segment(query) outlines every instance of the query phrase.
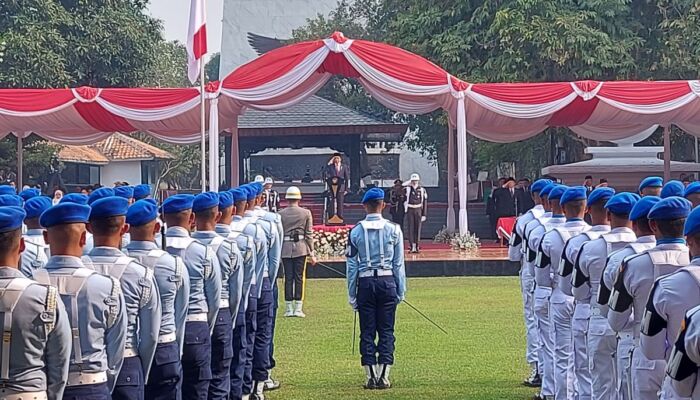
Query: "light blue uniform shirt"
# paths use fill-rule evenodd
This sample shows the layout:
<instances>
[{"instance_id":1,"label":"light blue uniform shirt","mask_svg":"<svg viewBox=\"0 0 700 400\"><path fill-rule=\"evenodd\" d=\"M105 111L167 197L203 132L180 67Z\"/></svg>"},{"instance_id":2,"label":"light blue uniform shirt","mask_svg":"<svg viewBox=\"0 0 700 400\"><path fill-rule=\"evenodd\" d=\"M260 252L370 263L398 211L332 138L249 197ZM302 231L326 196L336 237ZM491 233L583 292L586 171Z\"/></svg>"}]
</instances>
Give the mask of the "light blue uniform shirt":
<instances>
[{"instance_id":1,"label":"light blue uniform shirt","mask_svg":"<svg viewBox=\"0 0 700 400\"><path fill-rule=\"evenodd\" d=\"M188 273L183 260L175 257L157 247L153 242L141 241L131 241L127 246L128 255L132 257L153 271L161 303L161 320L159 337L175 334L180 350L184 343L184 328L188 307L190 286Z\"/></svg>"},{"instance_id":2,"label":"light blue uniform shirt","mask_svg":"<svg viewBox=\"0 0 700 400\"><path fill-rule=\"evenodd\" d=\"M256 267L256 250L254 240L252 237L242 233L245 228L245 224L239 216L238 222L235 222L230 225L217 224L216 228L216 232L220 235L234 241L238 248L241 255L243 275L241 294L242 299L241 303L242 307L238 307L241 312L247 310L248 298L250 292L251 284L255 275ZM235 225L236 231L231 228Z\"/></svg>"},{"instance_id":3,"label":"light blue uniform shirt","mask_svg":"<svg viewBox=\"0 0 700 400\"><path fill-rule=\"evenodd\" d=\"M272 283L276 282L278 275L281 258L283 234L284 232L281 223L281 218L278 214L267 211L258 206L255 208L254 212L259 218L259 223L261 219L264 225L268 225L269 231L265 230L268 235L269 242L268 257L268 262L269 276Z\"/></svg>"},{"instance_id":4,"label":"light blue uniform shirt","mask_svg":"<svg viewBox=\"0 0 700 400\"><path fill-rule=\"evenodd\" d=\"M127 335L125 349L129 349L137 352L140 358L145 378L147 380L155 353L161 324L161 307L159 294L153 271L142 265L115 248L98 246L92 249L87 257L96 271L113 277L119 280L125 300L127 319ZM125 263L122 274L120 270L120 262ZM86 267L92 267L85 261Z\"/></svg>"},{"instance_id":5,"label":"light blue uniform shirt","mask_svg":"<svg viewBox=\"0 0 700 400\"><path fill-rule=\"evenodd\" d=\"M251 211L246 211L244 217L235 216L232 226L232 230L237 223L246 224L242 231L253 238L256 249L256 271L255 276L253 279L253 284L257 284L257 293L256 297L260 299L262 292L263 280L265 275L269 275L268 260L268 238L263 228L257 223L258 217Z\"/></svg>"},{"instance_id":6,"label":"light blue uniform shirt","mask_svg":"<svg viewBox=\"0 0 700 400\"><path fill-rule=\"evenodd\" d=\"M397 289L397 293L400 301L404 300L406 289L406 280L404 260L403 235L399 226L386 220L379 214L368 214L366 218L357 225L350 231L348 243L347 266L347 278L349 302L354 306L356 299L358 276L361 272L376 269L392 270ZM366 228L362 228L364 223Z\"/></svg>"},{"instance_id":7,"label":"light blue uniform shirt","mask_svg":"<svg viewBox=\"0 0 700 400\"><path fill-rule=\"evenodd\" d=\"M9 346L9 354L2 356L9 359L9 370L4 372L0 366L0 383L8 393L37 392L46 391L49 400L61 400L67 380L71 351L71 330L66 311L54 287L49 295L49 288L26 278L18 269L2 266L0 270L0 288L7 289L0 302L5 303L3 307L6 312L0 314L4 317L11 312L11 322ZM6 301L12 301L10 292L15 292L16 302L13 309ZM2 374L7 374L7 379L2 378Z\"/></svg>"},{"instance_id":8,"label":"light blue uniform shirt","mask_svg":"<svg viewBox=\"0 0 700 400\"><path fill-rule=\"evenodd\" d=\"M47 249L42 234L40 241L34 232L38 231L41 232L41 230L28 230L28 234L24 235L25 239L25 250L21 253L20 271L27 277L32 277L35 270L44 267L48 260ZM28 236L29 232L33 232L31 236Z\"/></svg>"}]
</instances>

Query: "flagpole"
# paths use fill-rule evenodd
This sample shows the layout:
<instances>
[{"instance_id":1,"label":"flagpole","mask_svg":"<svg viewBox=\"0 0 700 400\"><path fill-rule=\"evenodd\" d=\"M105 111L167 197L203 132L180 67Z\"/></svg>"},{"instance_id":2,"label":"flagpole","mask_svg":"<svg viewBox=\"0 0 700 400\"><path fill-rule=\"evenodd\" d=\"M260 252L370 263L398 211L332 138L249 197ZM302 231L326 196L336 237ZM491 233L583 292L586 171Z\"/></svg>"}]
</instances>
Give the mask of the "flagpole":
<instances>
[{"instance_id":1,"label":"flagpole","mask_svg":"<svg viewBox=\"0 0 700 400\"><path fill-rule=\"evenodd\" d=\"M205 85L204 81L205 77L204 70L204 56L200 60L200 114L201 144L200 142L201 150L201 191L206 192L206 150L205 131L206 127L205 120L206 113L205 102Z\"/></svg>"}]
</instances>

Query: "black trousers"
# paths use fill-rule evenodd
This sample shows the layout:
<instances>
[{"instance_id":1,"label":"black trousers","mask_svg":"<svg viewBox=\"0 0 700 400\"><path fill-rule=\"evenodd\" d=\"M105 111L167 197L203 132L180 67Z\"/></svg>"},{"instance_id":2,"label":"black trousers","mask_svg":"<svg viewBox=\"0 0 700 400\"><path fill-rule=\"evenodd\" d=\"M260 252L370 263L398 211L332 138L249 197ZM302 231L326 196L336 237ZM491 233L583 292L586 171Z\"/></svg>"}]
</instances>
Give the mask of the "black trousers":
<instances>
[{"instance_id":1,"label":"black trousers","mask_svg":"<svg viewBox=\"0 0 700 400\"><path fill-rule=\"evenodd\" d=\"M331 196L329 199L329 208L328 206L329 213L329 218L333 216L333 215L337 215L338 217L343 218L344 198L345 194L343 190L340 189L339 188L334 198L331 193Z\"/></svg>"},{"instance_id":2,"label":"black trousers","mask_svg":"<svg viewBox=\"0 0 700 400\"><path fill-rule=\"evenodd\" d=\"M301 257L287 258L282 259L284 267L285 279L285 301L302 301L304 296L303 296L306 261L307 256L299 256Z\"/></svg>"},{"instance_id":3,"label":"black trousers","mask_svg":"<svg viewBox=\"0 0 700 400\"><path fill-rule=\"evenodd\" d=\"M421 222L422 212L422 208L408 208L408 209L405 215L406 223L406 228L408 232L408 240L410 244L418 244L420 239Z\"/></svg>"},{"instance_id":4,"label":"black trousers","mask_svg":"<svg viewBox=\"0 0 700 400\"><path fill-rule=\"evenodd\" d=\"M363 366L381 364L393 365L395 344L394 330L396 311L398 303L397 286L393 276L385 276L381 277L359 278L357 299L360 324L360 344L361 362Z\"/></svg>"}]
</instances>

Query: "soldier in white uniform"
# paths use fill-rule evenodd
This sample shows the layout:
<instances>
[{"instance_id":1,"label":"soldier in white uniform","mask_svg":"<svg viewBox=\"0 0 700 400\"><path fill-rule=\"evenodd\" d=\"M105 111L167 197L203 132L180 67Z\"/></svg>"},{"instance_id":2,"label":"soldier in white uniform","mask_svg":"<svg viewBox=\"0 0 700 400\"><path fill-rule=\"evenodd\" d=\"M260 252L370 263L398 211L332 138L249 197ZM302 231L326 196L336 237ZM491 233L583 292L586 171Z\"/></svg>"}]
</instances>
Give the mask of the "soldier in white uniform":
<instances>
[{"instance_id":1,"label":"soldier in white uniform","mask_svg":"<svg viewBox=\"0 0 700 400\"><path fill-rule=\"evenodd\" d=\"M650 227L647 215L651 208L661 199L655 196L645 196L635 204L630 213L629 218L632 223L632 228L637 239L633 242L628 244L620 250L613 252L609 255L606 267L600 285L596 302L602 310L607 310L612 287L617 276L619 267L624 259L652 248L656 246L656 240ZM617 333L617 345L615 354L616 380L616 386L617 400L631 400L631 362L630 357L634 344L633 318L630 318L627 324L623 325Z\"/></svg>"},{"instance_id":2,"label":"soldier in white uniform","mask_svg":"<svg viewBox=\"0 0 700 400\"><path fill-rule=\"evenodd\" d=\"M26 213L26 217L24 222L27 230L24 235L25 243L25 250L22 255L20 271L27 277L33 276L33 271L44 266L48 260L48 247L45 242L43 236L44 231L39 222L40 215L52 205L51 199L45 196L38 196L27 200L24 204L24 209Z\"/></svg>"},{"instance_id":3,"label":"soldier in white uniform","mask_svg":"<svg viewBox=\"0 0 700 400\"><path fill-rule=\"evenodd\" d=\"M586 209L586 189L582 186L569 188L560 184L549 192L549 200L555 214L563 212L567 221L545 234L539 247L537 259L535 265L535 276L538 284L546 283L549 278L552 289L552 294L550 300L550 320L554 345L554 360L555 398L567 399L573 397L575 391L572 335L571 326L574 309L573 297L565 294L562 290L562 286L568 284L568 280L560 276L558 267L561 263L565 245L569 239L586 231L591 228L583 219Z\"/></svg>"},{"instance_id":4,"label":"soldier in white uniform","mask_svg":"<svg viewBox=\"0 0 700 400\"><path fill-rule=\"evenodd\" d=\"M700 305L688 311L681 325L678 337L670 354L669 362L667 366L667 376L670 380L670 384L676 395L687 398L700 399L700 383L698 379L700 368Z\"/></svg>"},{"instance_id":5,"label":"soldier in white uniform","mask_svg":"<svg viewBox=\"0 0 700 400\"><path fill-rule=\"evenodd\" d=\"M648 216L650 225L657 239L656 247L636 256L624 260L620 267L609 302L610 309L608 314L611 327L619 332L628 322L630 313L634 316L635 337L638 338L644 310L655 279L669 274L689 264L689 252L683 237L683 226L690 211L690 202L679 197L669 197L660 201L650 209ZM638 400L657 399L664 378L665 360L648 360L636 342L632 357L632 398Z\"/></svg>"},{"instance_id":6,"label":"soldier in white uniform","mask_svg":"<svg viewBox=\"0 0 700 400\"><path fill-rule=\"evenodd\" d=\"M631 193L620 193L609 199L604 206L611 229L597 238L583 244L577 256L572 277L573 293L577 301L581 304L589 304L589 318L587 326L586 342L583 351L587 353L590 375L591 399L606 400L614 397L616 391L614 354L617 346L617 338L607 322L607 305L602 306L597 303L599 287L609 254L620 249L636 239L635 235L628 217L639 196Z\"/></svg>"},{"instance_id":7,"label":"soldier in white uniform","mask_svg":"<svg viewBox=\"0 0 700 400\"><path fill-rule=\"evenodd\" d=\"M526 360L531 368L530 376L522 383L527 386L534 387L540 387L542 382L539 370L540 359L539 361L540 344L534 310L534 291L535 283L529 263L524 255L525 246L523 238L525 233L525 229L528 223L542 216L545 212L539 192L552 181L544 178L534 182L530 188L535 206L517 219L514 231L510 239L509 248L509 261L521 262L520 276L521 282L521 291L523 302L523 308L526 332Z\"/></svg>"}]
</instances>

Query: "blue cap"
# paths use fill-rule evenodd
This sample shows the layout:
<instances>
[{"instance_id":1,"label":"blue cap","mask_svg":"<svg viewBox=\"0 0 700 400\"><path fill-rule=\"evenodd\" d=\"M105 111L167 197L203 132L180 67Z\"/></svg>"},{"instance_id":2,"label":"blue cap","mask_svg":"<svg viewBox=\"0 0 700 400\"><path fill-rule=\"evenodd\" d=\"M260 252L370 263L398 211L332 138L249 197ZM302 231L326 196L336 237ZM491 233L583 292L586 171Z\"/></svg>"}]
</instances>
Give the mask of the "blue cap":
<instances>
[{"instance_id":1,"label":"blue cap","mask_svg":"<svg viewBox=\"0 0 700 400\"><path fill-rule=\"evenodd\" d=\"M587 197L586 188L582 186L573 186L575 187L570 187L566 189L566 190L562 195L560 199L560 205L563 205L569 202L575 201L586 200Z\"/></svg>"},{"instance_id":2,"label":"blue cap","mask_svg":"<svg viewBox=\"0 0 700 400\"><path fill-rule=\"evenodd\" d=\"M685 187L681 181L675 180L671 180L664 185L661 191L660 197L663 199L669 197L673 196L684 197Z\"/></svg>"},{"instance_id":3,"label":"blue cap","mask_svg":"<svg viewBox=\"0 0 700 400\"><path fill-rule=\"evenodd\" d=\"M384 192L382 189L374 187L374 188L369 189L364 195L362 200L362 204L364 204L370 201L375 200L383 200L385 196Z\"/></svg>"},{"instance_id":4,"label":"blue cap","mask_svg":"<svg viewBox=\"0 0 700 400\"><path fill-rule=\"evenodd\" d=\"M539 193L540 197L543 197L548 196L552 189L556 186L557 186L557 183L551 182L550 183L544 186Z\"/></svg>"},{"instance_id":5,"label":"blue cap","mask_svg":"<svg viewBox=\"0 0 700 400\"><path fill-rule=\"evenodd\" d=\"M587 204L589 207L594 204L602 200L607 201L615 195L615 189L608 187L601 187L593 190L588 197Z\"/></svg>"},{"instance_id":6,"label":"blue cap","mask_svg":"<svg viewBox=\"0 0 700 400\"><path fill-rule=\"evenodd\" d=\"M150 201L153 199L143 199L137 201L130 207L128 209L126 216L126 222L132 226L142 226L158 218L158 207L155 201Z\"/></svg>"},{"instance_id":7,"label":"blue cap","mask_svg":"<svg viewBox=\"0 0 700 400\"><path fill-rule=\"evenodd\" d=\"M658 203L662 199L657 196L645 196L640 199L634 206L631 210L629 216L630 221L635 221L642 218L647 218L647 216L652 207Z\"/></svg>"},{"instance_id":8,"label":"blue cap","mask_svg":"<svg viewBox=\"0 0 700 400\"><path fill-rule=\"evenodd\" d=\"M673 196L663 199L653 206L646 217L651 220L670 220L686 218L690 212L692 206L690 202L682 197Z\"/></svg>"},{"instance_id":9,"label":"blue cap","mask_svg":"<svg viewBox=\"0 0 700 400\"><path fill-rule=\"evenodd\" d=\"M95 201L102 198L115 196L115 192L112 188L102 187L92 191L88 198L88 204L92 204Z\"/></svg>"},{"instance_id":10,"label":"blue cap","mask_svg":"<svg viewBox=\"0 0 700 400\"><path fill-rule=\"evenodd\" d=\"M16 195L17 193L16 189L13 187L9 185L0 185L0 195Z\"/></svg>"},{"instance_id":11,"label":"blue cap","mask_svg":"<svg viewBox=\"0 0 700 400\"><path fill-rule=\"evenodd\" d=\"M34 197L40 196L41 194L40 190L35 188L31 188L23 190L19 194L19 196L25 201L26 201Z\"/></svg>"},{"instance_id":12,"label":"blue cap","mask_svg":"<svg viewBox=\"0 0 700 400\"><path fill-rule=\"evenodd\" d=\"M234 205L235 204L240 202L247 201L247 191L244 190L240 188L236 188L234 189L230 189L229 192L232 196Z\"/></svg>"},{"instance_id":13,"label":"blue cap","mask_svg":"<svg viewBox=\"0 0 700 400\"><path fill-rule=\"evenodd\" d=\"M132 199L134 196L134 188L131 186L119 186L114 188L114 192L115 196L121 197L127 199Z\"/></svg>"},{"instance_id":14,"label":"blue cap","mask_svg":"<svg viewBox=\"0 0 700 400\"><path fill-rule=\"evenodd\" d=\"M566 185L557 184L554 188L551 189L548 196L548 200L560 200L564 193L568 188Z\"/></svg>"},{"instance_id":15,"label":"blue cap","mask_svg":"<svg viewBox=\"0 0 700 400\"><path fill-rule=\"evenodd\" d=\"M540 179L536 181L530 186L530 188L531 192L536 193L541 191L544 187L553 182L549 179Z\"/></svg>"},{"instance_id":16,"label":"blue cap","mask_svg":"<svg viewBox=\"0 0 700 400\"><path fill-rule=\"evenodd\" d=\"M144 199L148 197L151 193L151 189L150 185L146 184L139 184L134 187L133 194L133 198L136 200Z\"/></svg>"},{"instance_id":17,"label":"blue cap","mask_svg":"<svg viewBox=\"0 0 700 400\"><path fill-rule=\"evenodd\" d=\"M629 214L633 208L640 199L638 195L631 193L626 192L622 192L615 195L610 198L605 205L605 208L610 212L614 214L625 215Z\"/></svg>"},{"instance_id":18,"label":"blue cap","mask_svg":"<svg viewBox=\"0 0 700 400\"><path fill-rule=\"evenodd\" d=\"M230 207L234 204L234 201L232 193L228 191L221 191L223 192L219 192L219 209L224 209Z\"/></svg>"},{"instance_id":19,"label":"blue cap","mask_svg":"<svg viewBox=\"0 0 700 400\"><path fill-rule=\"evenodd\" d=\"M0 195L0 206L6 207L11 206L16 207L20 207L20 209L23 205L23 199L19 196L15 194L4 194Z\"/></svg>"},{"instance_id":20,"label":"blue cap","mask_svg":"<svg viewBox=\"0 0 700 400\"><path fill-rule=\"evenodd\" d=\"M244 185L239 188L241 189L245 192L247 201L251 201L255 199L257 196L257 191L256 189L249 185Z\"/></svg>"},{"instance_id":21,"label":"blue cap","mask_svg":"<svg viewBox=\"0 0 700 400\"><path fill-rule=\"evenodd\" d=\"M43 196L38 196L30 199L26 201L24 205L24 209L26 213L26 218L36 218L40 217L42 213L52 206L52 201L49 197Z\"/></svg>"},{"instance_id":22,"label":"blue cap","mask_svg":"<svg viewBox=\"0 0 700 400\"><path fill-rule=\"evenodd\" d=\"M639 192L648 187L662 187L663 185L663 180L661 177L655 176L651 176L642 180L639 186Z\"/></svg>"},{"instance_id":23,"label":"blue cap","mask_svg":"<svg viewBox=\"0 0 700 400\"><path fill-rule=\"evenodd\" d=\"M183 211L192 209L195 196L188 194L177 194L167 198L162 205L164 215L165 214L179 213Z\"/></svg>"},{"instance_id":24,"label":"blue cap","mask_svg":"<svg viewBox=\"0 0 700 400\"><path fill-rule=\"evenodd\" d=\"M40 225L47 229L58 225L78 223L87 223L91 208L87 205L83 205L75 203L60 203L47 209L40 217Z\"/></svg>"},{"instance_id":25,"label":"blue cap","mask_svg":"<svg viewBox=\"0 0 700 400\"><path fill-rule=\"evenodd\" d=\"M102 218L106 218L126 215L129 204L127 199L119 196L112 196L96 200L96 201L91 204L91 210L89 218L91 219Z\"/></svg>"},{"instance_id":26,"label":"blue cap","mask_svg":"<svg viewBox=\"0 0 700 400\"><path fill-rule=\"evenodd\" d=\"M207 192L201 193L195 196L193 203L192 208L195 213L203 211L214 207L218 207L219 201L219 193L210 191L211 192Z\"/></svg>"},{"instance_id":27,"label":"blue cap","mask_svg":"<svg viewBox=\"0 0 700 400\"><path fill-rule=\"evenodd\" d=\"M81 204L87 204L88 202L88 196L80 193L69 193L62 197L62 199L58 203L69 202Z\"/></svg>"},{"instance_id":28,"label":"blue cap","mask_svg":"<svg viewBox=\"0 0 700 400\"><path fill-rule=\"evenodd\" d=\"M25 219L26 215L25 211L20 207L10 206L2 206L0 209L0 233L4 233L14 231L20 229L22 226L23 220Z\"/></svg>"},{"instance_id":29,"label":"blue cap","mask_svg":"<svg viewBox=\"0 0 700 400\"><path fill-rule=\"evenodd\" d=\"M699 193L700 193L700 181L696 181L689 184L685 189L684 193L684 197L687 197L692 194Z\"/></svg>"}]
</instances>

